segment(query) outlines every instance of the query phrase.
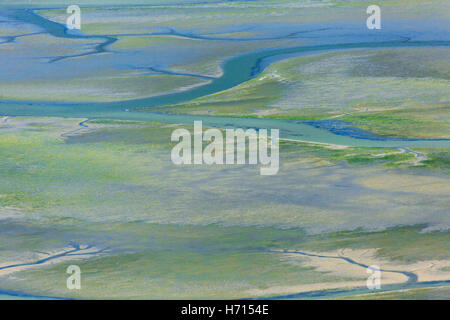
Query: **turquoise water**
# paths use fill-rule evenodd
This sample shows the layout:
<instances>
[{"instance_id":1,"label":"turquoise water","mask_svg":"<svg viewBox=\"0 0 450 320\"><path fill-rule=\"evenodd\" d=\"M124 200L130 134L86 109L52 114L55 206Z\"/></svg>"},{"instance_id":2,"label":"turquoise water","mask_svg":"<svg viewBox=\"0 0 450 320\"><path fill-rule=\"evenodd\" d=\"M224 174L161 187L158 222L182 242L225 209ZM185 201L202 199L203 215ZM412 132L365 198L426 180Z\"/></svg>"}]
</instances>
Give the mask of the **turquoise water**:
<instances>
[{"instance_id":1,"label":"turquoise water","mask_svg":"<svg viewBox=\"0 0 450 320\"><path fill-rule=\"evenodd\" d=\"M374 140L366 137L362 139L343 134L335 134L323 128L316 128L312 126L298 121L275 119L260 119L229 117L219 117L163 114L148 112L137 111L136 108L145 108L149 111L154 107L180 103L228 89L251 79L264 70L269 64L289 57L301 55L307 55L340 50L363 49L398 48L449 47L450 41L386 41L382 42L349 43L309 46L302 46L260 50L233 57L222 64L223 75L202 86L193 88L185 91L146 98L125 101L104 103L61 103L34 101L25 102L5 101L0 101L0 115L9 116L45 116L95 118L104 118L190 124L195 120L202 120L205 126L210 126L224 128L229 127L252 128L274 128L280 130L280 137L290 139L363 147L450 147L450 140L400 140L396 139ZM65 26L48 20L28 10L14 10L7 13L16 19L25 21L39 26L55 37L74 38L103 38L104 42L97 46L97 50L101 52L110 44L116 40L112 37L94 36L79 34L67 34Z\"/></svg>"}]
</instances>

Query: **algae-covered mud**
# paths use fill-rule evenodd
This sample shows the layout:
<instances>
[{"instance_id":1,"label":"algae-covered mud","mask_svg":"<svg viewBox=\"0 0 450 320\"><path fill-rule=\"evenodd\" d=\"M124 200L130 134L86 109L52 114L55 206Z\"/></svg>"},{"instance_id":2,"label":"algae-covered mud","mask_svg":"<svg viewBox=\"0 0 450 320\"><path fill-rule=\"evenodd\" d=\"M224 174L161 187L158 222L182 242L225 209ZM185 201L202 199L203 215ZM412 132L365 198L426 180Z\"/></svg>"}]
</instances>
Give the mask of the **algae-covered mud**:
<instances>
[{"instance_id":1,"label":"algae-covered mud","mask_svg":"<svg viewBox=\"0 0 450 320\"><path fill-rule=\"evenodd\" d=\"M306 1L274 0L252 1L77 1L81 9L81 31L66 28L68 1L2 1L0 7L0 299L442 299L449 299L450 275L449 151L450 145L450 42L448 1L377 1L381 9L381 29L367 28L367 1ZM172 153L178 142L170 138L179 130L194 132L194 120L224 137L230 129L254 130L255 135L266 129L279 129L279 138L267 143L279 153L279 167L275 175L261 175L259 163L175 164ZM81 270L80 288L67 280L75 270ZM379 269L379 286L371 286L372 276L375 266ZM243 152L250 157L252 149L250 136Z\"/></svg>"}]
</instances>

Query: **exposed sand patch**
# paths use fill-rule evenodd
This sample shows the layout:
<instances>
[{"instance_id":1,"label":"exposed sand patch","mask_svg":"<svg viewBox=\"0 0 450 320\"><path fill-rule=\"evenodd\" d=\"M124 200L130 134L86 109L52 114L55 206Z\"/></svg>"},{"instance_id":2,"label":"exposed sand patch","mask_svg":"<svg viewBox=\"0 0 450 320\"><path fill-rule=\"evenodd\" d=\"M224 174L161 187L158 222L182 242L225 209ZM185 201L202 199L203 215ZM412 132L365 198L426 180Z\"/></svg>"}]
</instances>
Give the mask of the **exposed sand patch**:
<instances>
[{"instance_id":1,"label":"exposed sand patch","mask_svg":"<svg viewBox=\"0 0 450 320\"><path fill-rule=\"evenodd\" d=\"M246 292L250 296L256 296L265 297L277 295L289 294L320 290L327 290L343 288L348 288L364 286L366 281L348 281L346 282L340 282L318 283L301 285L287 286L280 286L272 287L265 289L253 289Z\"/></svg>"},{"instance_id":2,"label":"exposed sand patch","mask_svg":"<svg viewBox=\"0 0 450 320\"><path fill-rule=\"evenodd\" d=\"M399 192L411 192L429 195L450 195L450 184L448 179L440 178L439 177L425 176L410 175L390 173L358 180L360 184L368 188L379 190L387 190Z\"/></svg>"},{"instance_id":3,"label":"exposed sand patch","mask_svg":"<svg viewBox=\"0 0 450 320\"><path fill-rule=\"evenodd\" d=\"M344 145L333 144L329 143L315 142L303 140L291 139L282 138L278 140L284 141L288 141L305 143L313 145L316 145L323 146L330 149L345 149L349 148L348 146Z\"/></svg>"},{"instance_id":4,"label":"exposed sand patch","mask_svg":"<svg viewBox=\"0 0 450 320\"><path fill-rule=\"evenodd\" d=\"M48 117L6 117L0 120L0 127L4 127L5 130L16 132L16 131L29 130L44 130L48 133L50 138L58 139L62 134L70 132L82 127L79 126L79 123L87 119ZM49 130L50 127L53 130Z\"/></svg>"},{"instance_id":5,"label":"exposed sand patch","mask_svg":"<svg viewBox=\"0 0 450 320\"><path fill-rule=\"evenodd\" d=\"M368 266L378 266L381 270L381 289L386 285L406 282L409 278L404 274L385 271L382 270L387 270L407 272L412 272L418 276L418 281L429 281L450 280L450 270L446 272L446 267L450 266L450 260L437 260L423 261L412 264L399 264L376 256L377 249L341 249L339 250L324 252L311 252L301 251L308 254L314 254L328 257L318 257L301 255L293 252L294 250L286 252L280 251L274 251L274 254L280 254L280 259L300 263L304 266L314 267L317 272L325 272L331 275L344 278L353 279L348 281L307 284L288 286L276 286L264 289L253 289L248 291L248 295L259 296L266 296L288 294L319 290L334 289L343 289L355 287L365 287L370 273L367 273L366 268L353 264L341 259L331 258L334 257L345 257Z\"/></svg>"},{"instance_id":6,"label":"exposed sand patch","mask_svg":"<svg viewBox=\"0 0 450 320\"><path fill-rule=\"evenodd\" d=\"M23 216L23 213L22 209L16 207L8 206L3 206L3 208L0 204L0 220L5 219L21 217ZM1 199L7 196L8 195L4 195L0 194L0 202L1 200Z\"/></svg>"}]
</instances>

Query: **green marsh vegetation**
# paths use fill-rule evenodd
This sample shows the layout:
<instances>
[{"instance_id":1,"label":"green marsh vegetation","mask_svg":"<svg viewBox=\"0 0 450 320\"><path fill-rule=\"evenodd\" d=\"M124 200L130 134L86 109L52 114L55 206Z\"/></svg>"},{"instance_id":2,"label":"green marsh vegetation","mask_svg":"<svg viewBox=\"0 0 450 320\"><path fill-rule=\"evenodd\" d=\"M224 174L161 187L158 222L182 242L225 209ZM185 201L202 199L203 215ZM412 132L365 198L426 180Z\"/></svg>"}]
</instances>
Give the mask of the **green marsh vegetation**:
<instances>
[{"instance_id":1,"label":"green marsh vegetation","mask_svg":"<svg viewBox=\"0 0 450 320\"><path fill-rule=\"evenodd\" d=\"M387 161L376 158L369 166L358 158L397 150L385 150L357 148L340 150L288 141L280 143L282 169L275 179L263 180L256 169L242 167L192 167L178 168L168 163L171 131L180 126L136 121L94 119L87 122L85 130L69 134L78 128L79 119L39 118L15 117L3 127L0 142L2 178L5 182L0 189L0 211L4 219L0 239L15 234L13 241L3 241L2 260L34 261L33 252L61 247L73 242L110 248L105 253L82 260L77 259L15 273L15 278L3 277L1 287L39 294L81 298L192 298L196 297L243 298L250 296L255 288L263 290L270 287L361 280L357 277L346 277L318 270L301 259L291 260L263 251L277 249L294 249L320 252L342 248L378 248L380 257L404 263L433 259L446 259L449 232L420 232L439 220L430 219L428 212L440 212L446 201L445 196L433 195L427 201L413 193L398 194L387 189L374 191L357 183L355 177L365 179L390 170L377 165ZM83 291L69 293L65 287L65 266L73 263L80 265L84 274ZM404 174L415 177L409 170L395 169ZM404 201L415 205L405 209ZM413 226L395 227L399 225L417 224ZM330 194L334 203L330 206Z\"/></svg>"},{"instance_id":2,"label":"green marsh vegetation","mask_svg":"<svg viewBox=\"0 0 450 320\"><path fill-rule=\"evenodd\" d=\"M242 116L250 116L304 120L317 119L333 119L347 121L349 125L367 130L380 135L395 137L420 138L449 138L450 127L449 118L448 92L450 77L448 73L448 49L396 49L398 50L353 51L321 54L310 57L291 58L274 64L254 79L226 91L196 99L188 103L158 108L162 112ZM420 66L414 62L421 60Z\"/></svg>"},{"instance_id":3,"label":"green marsh vegetation","mask_svg":"<svg viewBox=\"0 0 450 320\"><path fill-rule=\"evenodd\" d=\"M284 229L261 227L173 225L145 224L135 222L106 224L102 223L87 224L79 220L55 220L48 226L39 226L27 223L27 231L21 230L24 226L9 224L9 228L22 234L10 246L36 250L48 246L55 246L66 237L81 241L94 241L99 244L110 246L111 250L103 255L82 260L75 260L35 269L27 270L15 275L22 281L6 279L2 282L4 286L38 294L52 294L60 296L78 298L113 298L117 299L162 298L245 298L250 296L249 291L256 288L263 290L271 287L357 280L364 280L357 277L344 277L321 271L304 264L304 258L292 260L264 252L272 249L327 250L338 248L366 248L381 247L380 257L391 257L399 262L411 262L429 258L446 257L448 235L442 232L420 233L421 226L392 228L381 232L368 232L360 230L316 235L308 235L300 229ZM78 264L83 271L83 290L79 292L65 290L65 266L73 263ZM44 241L38 240L40 234L51 235ZM436 254L429 253L431 246ZM413 245L415 250L410 252Z\"/></svg>"}]
</instances>

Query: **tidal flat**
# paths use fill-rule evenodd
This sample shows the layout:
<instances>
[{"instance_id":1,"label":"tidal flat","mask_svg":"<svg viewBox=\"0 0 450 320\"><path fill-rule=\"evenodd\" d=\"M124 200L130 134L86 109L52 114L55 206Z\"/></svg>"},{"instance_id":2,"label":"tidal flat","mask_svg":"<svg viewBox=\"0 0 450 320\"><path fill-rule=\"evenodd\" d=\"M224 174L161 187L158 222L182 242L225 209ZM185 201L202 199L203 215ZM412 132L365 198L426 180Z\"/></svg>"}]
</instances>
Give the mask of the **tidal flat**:
<instances>
[{"instance_id":1,"label":"tidal flat","mask_svg":"<svg viewBox=\"0 0 450 320\"><path fill-rule=\"evenodd\" d=\"M125 5L116 0L81 1L83 23L81 33L68 34L64 28L67 1L48 0L25 2L4 0L0 10L0 298L159 299L311 299L315 298L358 299L447 299L450 282L449 183L449 64L448 1L382 1L383 29L372 32L365 27L367 2L266 0L262 1L138 1ZM170 159L172 131L181 127L191 130L194 119L203 120L206 127L280 128L280 170L276 176L259 176L259 165L174 165ZM366 266L375 264L382 268L382 291L372 291L366 288ZM82 290L68 290L66 268L74 263L82 269Z\"/></svg>"},{"instance_id":2,"label":"tidal flat","mask_svg":"<svg viewBox=\"0 0 450 320\"><path fill-rule=\"evenodd\" d=\"M307 257L293 259L267 251L296 249L318 252L348 248L375 250L372 258L402 266L423 261L445 261L448 257L447 207L446 174L427 170L393 169L384 167L382 157L372 164L328 160L322 155L301 151L304 146L281 145L281 167L279 175L268 178L258 175L258 168L245 166L178 167L167 161L172 144L167 138L176 126L157 123L97 120L85 122L87 128L78 126L82 119L14 117L3 124L0 141L3 184L0 188L2 241L2 267L17 261L27 262L73 243L106 249L97 255L69 258L38 267L32 267L2 277L3 289L23 291L38 295L80 298L192 298L196 297L241 298L293 293L311 288L330 288L360 284L364 281L364 272L343 274L310 261ZM85 287L79 294L66 290L64 268L71 263L79 264L84 272ZM360 153L375 154L379 149L344 150L347 154ZM421 189L414 188L410 181L419 181ZM401 186L402 181L409 186L408 190ZM386 179L393 179L395 186Z\"/></svg>"}]
</instances>

